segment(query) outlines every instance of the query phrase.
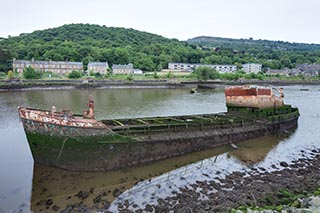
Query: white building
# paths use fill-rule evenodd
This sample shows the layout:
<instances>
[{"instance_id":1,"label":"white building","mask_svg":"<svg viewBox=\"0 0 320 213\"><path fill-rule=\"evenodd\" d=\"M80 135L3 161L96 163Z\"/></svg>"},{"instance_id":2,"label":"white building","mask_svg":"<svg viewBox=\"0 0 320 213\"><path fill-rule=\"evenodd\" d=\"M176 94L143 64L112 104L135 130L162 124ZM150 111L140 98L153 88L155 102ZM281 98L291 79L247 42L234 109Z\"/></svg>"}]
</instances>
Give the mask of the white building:
<instances>
[{"instance_id":1,"label":"white building","mask_svg":"<svg viewBox=\"0 0 320 213\"><path fill-rule=\"evenodd\" d=\"M237 71L237 66L235 65L223 65L205 64L199 64L181 63L169 63L168 66L168 70L175 71L187 71L191 72L199 67L210 67L215 69L219 72L222 73L229 72L233 72Z\"/></svg>"},{"instance_id":2,"label":"white building","mask_svg":"<svg viewBox=\"0 0 320 213\"><path fill-rule=\"evenodd\" d=\"M112 67L112 73L115 74L133 74L134 72L133 65L134 64L130 63L126 65L122 65L118 64L117 66L115 63Z\"/></svg>"},{"instance_id":3,"label":"white building","mask_svg":"<svg viewBox=\"0 0 320 213\"><path fill-rule=\"evenodd\" d=\"M261 64L251 63L246 63L248 64L243 64L242 66L242 70L246 73L257 73L262 71L262 66Z\"/></svg>"},{"instance_id":4,"label":"white building","mask_svg":"<svg viewBox=\"0 0 320 213\"><path fill-rule=\"evenodd\" d=\"M143 73L143 71L139 69L133 69L133 74L136 75L142 75Z\"/></svg>"},{"instance_id":5,"label":"white building","mask_svg":"<svg viewBox=\"0 0 320 213\"><path fill-rule=\"evenodd\" d=\"M108 62L89 62L87 68L87 70L90 72L91 71L95 73L106 74L107 70L109 67Z\"/></svg>"}]
</instances>

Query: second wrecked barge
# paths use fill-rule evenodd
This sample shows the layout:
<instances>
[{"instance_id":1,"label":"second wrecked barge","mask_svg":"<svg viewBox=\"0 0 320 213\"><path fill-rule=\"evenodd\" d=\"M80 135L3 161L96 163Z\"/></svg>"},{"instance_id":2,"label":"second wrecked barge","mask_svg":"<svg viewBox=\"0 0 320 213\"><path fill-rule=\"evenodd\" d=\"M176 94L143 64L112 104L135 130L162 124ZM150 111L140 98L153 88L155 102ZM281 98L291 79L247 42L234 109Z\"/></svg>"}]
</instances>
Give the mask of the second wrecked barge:
<instances>
[{"instance_id":1,"label":"second wrecked barge","mask_svg":"<svg viewBox=\"0 0 320 213\"><path fill-rule=\"evenodd\" d=\"M92 99L89 103L89 110L82 115L73 114L69 111L56 112L54 108L50 111L19 107L19 114L35 161L42 164L70 170L102 171L122 168L180 155L187 153L206 149L237 142L270 134L274 134L292 127L296 126L299 115L298 109L283 103L283 93L280 89L280 96L275 96L270 88L265 88L245 86L227 87L225 93L228 112L215 114L206 114L179 116L157 117L122 119L112 119L98 121L94 119L94 104Z\"/></svg>"}]
</instances>

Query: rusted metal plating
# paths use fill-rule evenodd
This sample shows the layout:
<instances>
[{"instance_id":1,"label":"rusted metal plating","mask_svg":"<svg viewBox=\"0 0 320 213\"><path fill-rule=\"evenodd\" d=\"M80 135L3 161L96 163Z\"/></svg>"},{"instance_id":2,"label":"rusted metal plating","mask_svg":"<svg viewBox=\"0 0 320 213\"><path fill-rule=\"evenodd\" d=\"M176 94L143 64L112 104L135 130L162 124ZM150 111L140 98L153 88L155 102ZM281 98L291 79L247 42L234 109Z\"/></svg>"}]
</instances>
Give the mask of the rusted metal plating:
<instances>
[{"instance_id":1,"label":"rusted metal plating","mask_svg":"<svg viewBox=\"0 0 320 213\"><path fill-rule=\"evenodd\" d=\"M283 99L284 97L282 88L279 89L279 96L276 96L273 92L271 88L265 87L254 87L247 85L243 86L239 86L227 87L225 90L226 102L227 106L251 107L262 109L269 108L278 108L284 105Z\"/></svg>"},{"instance_id":2,"label":"rusted metal plating","mask_svg":"<svg viewBox=\"0 0 320 213\"><path fill-rule=\"evenodd\" d=\"M93 96L90 95L89 98L89 102L88 104L89 110L85 111L83 111L83 117L86 118L90 119L94 119L94 103Z\"/></svg>"},{"instance_id":3,"label":"rusted metal plating","mask_svg":"<svg viewBox=\"0 0 320 213\"><path fill-rule=\"evenodd\" d=\"M106 126L101 122L99 122L94 119L90 119L78 117L76 117L68 110L64 110L60 112L52 112L41 110L35 110L37 109L19 107L18 111L21 118L24 119L31 120L39 122L43 122L49 124L60 125L64 126L85 127L105 128Z\"/></svg>"}]
</instances>

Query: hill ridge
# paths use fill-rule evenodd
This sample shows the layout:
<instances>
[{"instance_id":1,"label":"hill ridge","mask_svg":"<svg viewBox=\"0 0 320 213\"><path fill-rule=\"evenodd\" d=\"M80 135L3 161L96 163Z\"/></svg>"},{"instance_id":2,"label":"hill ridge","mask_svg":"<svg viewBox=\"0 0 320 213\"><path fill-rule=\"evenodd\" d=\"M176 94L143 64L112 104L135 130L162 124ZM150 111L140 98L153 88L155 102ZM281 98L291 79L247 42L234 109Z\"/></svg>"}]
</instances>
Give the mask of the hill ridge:
<instances>
[{"instance_id":1,"label":"hill ridge","mask_svg":"<svg viewBox=\"0 0 320 213\"><path fill-rule=\"evenodd\" d=\"M30 60L33 58L36 60L77 61L82 61L85 65L90 61L107 61L109 65L133 63L135 68L145 71L159 71L167 67L170 62L190 63L213 64L233 64L239 66L244 63L253 62L262 64L264 68L280 69L286 67L291 68L300 63L320 63L320 45L316 44L300 44L287 42L262 40L244 39L232 39L217 37L204 36L182 41L175 39L166 38L162 36L129 28L115 27L109 27L91 24L68 24L58 27L35 31L31 33L22 33L18 36L0 40L0 71L6 71L11 70L12 58Z\"/></svg>"}]
</instances>

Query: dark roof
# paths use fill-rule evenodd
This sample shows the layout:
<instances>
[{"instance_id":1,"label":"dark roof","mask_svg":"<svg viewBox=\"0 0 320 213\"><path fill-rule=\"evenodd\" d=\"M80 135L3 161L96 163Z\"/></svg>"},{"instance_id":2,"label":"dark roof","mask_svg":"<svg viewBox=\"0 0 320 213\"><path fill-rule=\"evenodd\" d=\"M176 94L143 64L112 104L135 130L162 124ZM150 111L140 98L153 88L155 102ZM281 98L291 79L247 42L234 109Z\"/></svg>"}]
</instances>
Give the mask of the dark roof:
<instances>
[{"instance_id":1,"label":"dark roof","mask_svg":"<svg viewBox=\"0 0 320 213\"><path fill-rule=\"evenodd\" d=\"M83 62L77 62L61 61L38 61L34 60L36 61L24 60L16 60L12 62L15 64L63 64L74 65L78 65L83 66Z\"/></svg>"}]
</instances>

